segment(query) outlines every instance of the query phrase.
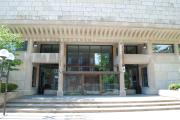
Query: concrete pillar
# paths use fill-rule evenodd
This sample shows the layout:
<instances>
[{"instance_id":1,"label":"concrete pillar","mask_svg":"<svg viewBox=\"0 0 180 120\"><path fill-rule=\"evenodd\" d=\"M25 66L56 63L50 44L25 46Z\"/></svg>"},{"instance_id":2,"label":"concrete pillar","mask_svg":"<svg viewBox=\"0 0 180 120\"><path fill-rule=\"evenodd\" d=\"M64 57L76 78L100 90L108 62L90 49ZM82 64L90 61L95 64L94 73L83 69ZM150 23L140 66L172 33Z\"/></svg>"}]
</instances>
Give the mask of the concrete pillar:
<instances>
[{"instance_id":1,"label":"concrete pillar","mask_svg":"<svg viewBox=\"0 0 180 120\"><path fill-rule=\"evenodd\" d=\"M59 46L60 50L59 48L60 52L59 50L59 72L58 87L57 96L63 96L63 81L64 77L63 76L64 66L64 62L65 58L64 51L65 47L64 42L61 42Z\"/></svg>"},{"instance_id":2,"label":"concrete pillar","mask_svg":"<svg viewBox=\"0 0 180 120\"><path fill-rule=\"evenodd\" d=\"M126 96L125 85L124 75L123 66L123 54L124 54L123 50L124 52L123 48L123 44L119 43L118 45L118 49L119 63L119 68L120 76L119 74L120 78L119 76L120 91L120 96Z\"/></svg>"},{"instance_id":3,"label":"concrete pillar","mask_svg":"<svg viewBox=\"0 0 180 120\"><path fill-rule=\"evenodd\" d=\"M150 42L148 42L147 45L147 52L150 56L153 52L152 43Z\"/></svg>"},{"instance_id":4,"label":"concrete pillar","mask_svg":"<svg viewBox=\"0 0 180 120\"><path fill-rule=\"evenodd\" d=\"M33 47L33 42L34 41L30 40L28 42L27 54L26 52L24 63L26 66L26 70L25 68L26 72L26 79L24 89L24 93L22 93L26 95L30 95L34 94L35 91L33 91L32 86L32 72L33 68L31 56L32 51Z\"/></svg>"},{"instance_id":5,"label":"concrete pillar","mask_svg":"<svg viewBox=\"0 0 180 120\"><path fill-rule=\"evenodd\" d=\"M180 55L179 50L179 45L178 44L174 44L174 53L179 56Z\"/></svg>"},{"instance_id":6,"label":"concrete pillar","mask_svg":"<svg viewBox=\"0 0 180 120\"><path fill-rule=\"evenodd\" d=\"M146 91L146 94L157 94L156 84L155 81L156 83L155 79L156 81L155 76L155 72L154 63L151 61L148 65L147 69L148 73L148 82L149 88L148 86L148 91Z\"/></svg>"},{"instance_id":7,"label":"concrete pillar","mask_svg":"<svg viewBox=\"0 0 180 120\"><path fill-rule=\"evenodd\" d=\"M148 87L145 87L147 88L143 90L142 93L147 94L156 94L155 78L155 71L153 70L155 70L154 66L154 62L152 61L154 61L153 54L153 44L150 42L148 42L147 45L147 51L150 58L150 60L147 66L148 81Z\"/></svg>"}]
</instances>

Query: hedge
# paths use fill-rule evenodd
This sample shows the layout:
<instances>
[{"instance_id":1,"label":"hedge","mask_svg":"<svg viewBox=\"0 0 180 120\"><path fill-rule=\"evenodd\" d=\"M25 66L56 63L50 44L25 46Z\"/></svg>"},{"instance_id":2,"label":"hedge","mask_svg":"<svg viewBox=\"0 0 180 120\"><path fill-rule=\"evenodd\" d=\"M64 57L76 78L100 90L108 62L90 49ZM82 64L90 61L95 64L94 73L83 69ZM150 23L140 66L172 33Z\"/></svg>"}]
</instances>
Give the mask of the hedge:
<instances>
[{"instance_id":1,"label":"hedge","mask_svg":"<svg viewBox=\"0 0 180 120\"><path fill-rule=\"evenodd\" d=\"M7 87L9 89L6 91L10 92L15 90L19 87L17 85L13 83L9 83ZM0 85L1 89L1 93L5 92L5 84L7 83L1 83L1 87Z\"/></svg>"},{"instance_id":2,"label":"hedge","mask_svg":"<svg viewBox=\"0 0 180 120\"><path fill-rule=\"evenodd\" d=\"M170 84L169 87L170 90L176 90L180 89L180 84Z\"/></svg>"}]
</instances>

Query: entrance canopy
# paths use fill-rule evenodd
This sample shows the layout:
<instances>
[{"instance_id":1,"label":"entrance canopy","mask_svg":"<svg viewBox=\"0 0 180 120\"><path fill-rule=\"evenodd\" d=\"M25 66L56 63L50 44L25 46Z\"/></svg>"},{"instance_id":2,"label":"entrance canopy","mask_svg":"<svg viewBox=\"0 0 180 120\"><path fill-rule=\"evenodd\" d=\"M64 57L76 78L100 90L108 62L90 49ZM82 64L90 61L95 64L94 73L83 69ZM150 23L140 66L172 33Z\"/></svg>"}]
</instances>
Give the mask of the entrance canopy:
<instances>
[{"instance_id":1,"label":"entrance canopy","mask_svg":"<svg viewBox=\"0 0 180 120\"><path fill-rule=\"evenodd\" d=\"M62 24L52 23L52 22L48 24L42 23L37 23L39 22L35 23L30 23L26 24L24 23L8 24L8 26L13 33L19 33L23 34L24 39L38 41L58 41L79 42L77 41L86 42L117 42L121 41L126 42L147 42L151 41L156 42L180 42L180 29L178 28L173 28L167 27L169 28L161 27L155 27L139 25L134 26L130 25L112 24L106 23L102 24L80 23L66 23Z\"/></svg>"}]
</instances>

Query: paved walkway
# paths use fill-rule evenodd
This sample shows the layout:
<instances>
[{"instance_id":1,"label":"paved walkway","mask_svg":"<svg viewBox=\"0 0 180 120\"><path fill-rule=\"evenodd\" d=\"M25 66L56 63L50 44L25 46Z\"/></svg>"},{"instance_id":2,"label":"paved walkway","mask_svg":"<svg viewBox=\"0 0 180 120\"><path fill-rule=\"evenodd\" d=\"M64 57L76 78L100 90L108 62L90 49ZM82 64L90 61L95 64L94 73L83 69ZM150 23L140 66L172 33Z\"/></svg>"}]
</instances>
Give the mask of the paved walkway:
<instances>
[{"instance_id":1,"label":"paved walkway","mask_svg":"<svg viewBox=\"0 0 180 120\"><path fill-rule=\"evenodd\" d=\"M180 119L179 115L180 111L178 110L176 111L159 111L141 112L120 112L122 113L117 112L109 113L7 113L7 115L5 116L0 115L0 119L7 120L159 120L171 120L175 119L178 120Z\"/></svg>"}]
</instances>

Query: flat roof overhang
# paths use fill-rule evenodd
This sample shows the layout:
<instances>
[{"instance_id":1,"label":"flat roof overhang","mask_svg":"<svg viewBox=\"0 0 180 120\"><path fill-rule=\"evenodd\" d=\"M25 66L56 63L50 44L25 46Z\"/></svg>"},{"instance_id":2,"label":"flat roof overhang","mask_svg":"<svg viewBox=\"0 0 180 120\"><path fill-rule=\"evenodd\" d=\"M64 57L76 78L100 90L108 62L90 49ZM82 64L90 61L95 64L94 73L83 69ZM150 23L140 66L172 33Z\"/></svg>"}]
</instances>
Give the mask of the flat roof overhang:
<instances>
[{"instance_id":1,"label":"flat roof overhang","mask_svg":"<svg viewBox=\"0 0 180 120\"><path fill-rule=\"evenodd\" d=\"M20 21L12 22L14 21L4 22L0 21L0 23L8 26L13 33L19 33L23 35L24 39L24 40L41 41L50 41L71 42L136 42L147 42L176 43L180 43L180 27L169 26L165 27L162 25L157 25L135 24L130 23L106 22L91 22L63 21L30 21L24 21L18 22Z\"/></svg>"}]
</instances>

